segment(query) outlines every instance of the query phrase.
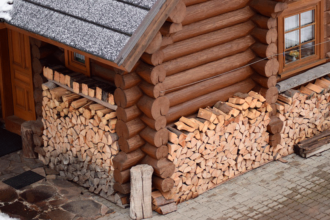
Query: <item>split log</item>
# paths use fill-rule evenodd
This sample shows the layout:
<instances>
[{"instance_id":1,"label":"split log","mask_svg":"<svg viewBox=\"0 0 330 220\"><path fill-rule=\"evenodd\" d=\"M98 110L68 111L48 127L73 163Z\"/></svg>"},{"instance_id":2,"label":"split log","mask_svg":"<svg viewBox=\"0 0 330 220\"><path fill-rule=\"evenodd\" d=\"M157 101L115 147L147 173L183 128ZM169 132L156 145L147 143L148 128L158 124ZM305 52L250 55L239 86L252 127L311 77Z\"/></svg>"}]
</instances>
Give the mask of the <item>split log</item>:
<instances>
[{"instance_id":1,"label":"split log","mask_svg":"<svg viewBox=\"0 0 330 220\"><path fill-rule=\"evenodd\" d=\"M198 97L215 91L229 86L244 80L251 76L253 72L250 67L246 67L232 72L221 74L215 78L210 79L190 86L177 91L166 94L166 96L169 100L171 107L180 104Z\"/></svg>"},{"instance_id":2,"label":"split log","mask_svg":"<svg viewBox=\"0 0 330 220\"><path fill-rule=\"evenodd\" d=\"M249 2L249 0L222 0L221 2L215 1L209 1L199 4L188 7L187 6L187 10L185 18L182 23L184 25L190 24L199 21L222 14L227 12L234 11L241 8L245 7Z\"/></svg>"},{"instance_id":3,"label":"split log","mask_svg":"<svg viewBox=\"0 0 330 220\"><path fill-rule=\"evenodd\" d=\"M260 87L262 88L256 88L256 90L255 91L259 93L264 97L265 97L267 103L272 104L276 102L278 98L278 91L276 87L266 88Z\"/></svg>"},{"instance_id":4,"label":"split log","mask_svg":"<svg viewBox=\"0 0 330 220\"><path fill-rule=\"evenodd\" d=\"M147 82L151 84L156 85L163 82L166 76L166 72L163 66L162 65L154 67L148 65L141 62L138 67L136 71L138 75L142 78Z\"/></svg>"},{"instance_id":5,"label":"split log","mask_svg":"<svg viewBox=\"0 0 330 220\"><path fill-rule=\"evenodd\" d=\"M148 117L145 115L144 114L141 118L142 121L148 126L153 129L158 131L159 130L166 127L166 118L165 116L161 116L156 119L152 119Z\"/></svg>"},{"instance_id":6,"label":"split log","mask_svg":"<svg viewBox=\"0 0 330 220\"><path fill-rule=\"evenodd\" d=\"M135 72L123 75L116 74L115 79L115 83L116 87L118 87L124 90L127 89L128 89L138 84L141 80L139 76L135 73L133 73Z\"/></svg>"},{"instance_id":7,"label":"split log","mask_svg":"<svg viewBox=\"0 0 330 220\"><path fill-rule=\"evenodd\" d=\"M144 164L142 165L135 166L131 168L131 183L130 206L130 217L137 220L151 218L152 216L152 203L151 199L152 183L151 179L153 171L153 168L150 166Z\"/></svg>"},{"instance_id":8,"label":"split log","mask_svg":"<svg viewBox=\"0 0 330 220\"><path fill-rule=\"evenodd\" d=\"M140 160L146 155L139 149L136 150L127 154L123 152L120 152L114 157L113 162L114 168L120 171L123 171L128 169L140 162Z\"/></svg>"},{"instance_id":9,"label":"split log","mask_svg":"<svg viewBox=\"0 0 330 220\"><path fill-rule=\"evenodd\" d=\"M165 97L160 97L156 99L151 98L147 96L143 96L139 101L137 104L137 105L142 112L147 116L150 118L155 119L156 119L159 117L166 115L169 110L169 100Z\"/></svg>"},{"instance_id":10,"label":"split log","mask_svg":"<svg viewBox=\"0 0 330 220\"><path fill-rule=\"evenodd\" d=\"M118 120L116 127L116 130L119 137L130 138L131 138L138 134L145 126L145 124L138 118L136 118L131 121L125 122Z\"/></svg>"},{"instance_id":11,"label":"split log","mask_svg":"<svg viewBox=\"0 0 330 220\"><path fill-rule=\"evenodd\" d=\"M171 35L172 40L175 42L181 41L190 38L194 37L214 31L235 25L244 22L248 21L254 14L254 12L248 6L241 9L214 17L187 25L183 26L182 30L176 33Z\"/></svg>"},{"instance_id":12,"label":"split log","mask_svg":"<svg viewBox=\"0 0 330 220\"><path fill-rule=\"evenodd\" d=\"M195 82L200 80L204 80L210 77L212 77L243 66L247 64L255 58L255 55L250 49L242 53L238 54L216 61L207 64L170 76L165 78L164 85L166 90L170 90L172 91L177 90L184 86Z\"/></svg>"},{"instance_id":13,"label":"split log","mask_svg":"<svg viewBox=\"0 0 330 220\"><path fill-rule=\"evenodd\" d=\"M129 139L128 139L124 137L120 137L118 141L120 148L123 152L128 153L132 152L132 151L136 150L145 144L145 141L138 135L137 135L133 137Z\"/></svg>"},{"instance_id":14,"label":"split log","mask_svg":"<svg viewBox=\"0 0 330 220\"><path fill-rule=\"evenodd\" d=\"M169 213L173 212L177 210L177 206L176 203L169 203L171 204L167 204L162 206L153 207L153 210L162 215L165 215Z\"/></svg>"},{"instance_id":15,"label":"split log","mask_svg":"<svg viewBox=\"0 0 330 220\"><path fill-rule=\"evenodd\" d=\"M140 99L143 94L137 85L133 87L125 90L120 89L122 88L117 88L114 93L115 103L119 106L123 108L127 108L132 106Z\"/></svg>"},{"instance_id":16,"label":"split log","mask_svg":"<svg viewBox=\"0 0 330 220\"><path fill-rule=\"evenodd\" d=\"M162 145L166 145L168 141L168 130L165 128L158 131L152 129L148 127L146 127L140 132L140 136L146 141L150 144L157 147L161 147Z\"/></svg>"},{"instance_id":17,"label":"split log","mask_svg":"<svg viewBox=\"0 0 330 220\"><path fill-rule=\"evenodd\" d=\"M118 119L123 121L125 122L130 121L140 116L142 113L136 105L130 106L132 107L126 108L118 107L116 111Z\"/></svg>"},{"instance_id":18,"label":"split log","mask_svg":"<svg viewBox=\"0 0 330 220\"><path fill-rule=\"evenodd\" d=\"M180 57L190 54L218 45L240 38L245 36L249 34L254 27L253 22L249 21L233 26L205 34L177 42L162 49L164 57L163 61L161 63Z\"/></svg>"},{"instance_id":19,"label":"split log","mask_svg":"<svg viewBox=\"0 0 330 220\"><path fill-rule=\"evenodd\" d=\"M159 147L154 147L148 143L141 147L141 150L151 157L155 159L157 159L166 158L168 154L168 147L165 145L163 145Z\"/></svg>"},{"instance_id":20,"label":"split log","mask_svg":"<svg viewBox=\"0 0 330 220\"><path fill-rule=\"evenodd\" d=\"M239 92L248 92L255 86L255 82L251 79L247 79L241 82L230 86L213 92L178 105L170 108L169 112L166 116L167 120L167 123L170 123L178 119L182 116L193 114L195 112L200 108L210 106L217 102L218 101L226 101L236 93Z\"/></svg>"},{"instance_id":21,"label":"split log","mask_svg":"<svg viewBox=\"0 0 330 220\"><path fill-rule=\"evenodd\" d=\"M145 156L145 157L141 162L142 164L146 164L151 165L154 169L154 175L155 175L162 178L169 178L174 173L175 167L173 163L165 158L163 158L159 160L157 160L151 157L147 156Z\"/></svg>"},{"instance_id":22,"label":"split log","mask_svg":"<svg viewBox=\"0 0 330 220\"><path fill-rule=\"evenodd\" d=\"M116 182L113 186L113 188L115 191L125 195L129 194L131 189L130 184L131 183L120 184Z\"/></svg>"},{"instance_id":23,"label":"split log","mask_svg":"<svg viewBox=\"0 0 330 220\"><path fill-rule=\"evenodd\" d=\"M163 65L166 71L166 75L169 76L184 70L191 69L195 67L221 59L230 56L246 51L255 41L253 37L249 36L245 36L236 40L231 41L227 43L216 46L185 56L163 63Z\"/></svg>"}]
</instances>

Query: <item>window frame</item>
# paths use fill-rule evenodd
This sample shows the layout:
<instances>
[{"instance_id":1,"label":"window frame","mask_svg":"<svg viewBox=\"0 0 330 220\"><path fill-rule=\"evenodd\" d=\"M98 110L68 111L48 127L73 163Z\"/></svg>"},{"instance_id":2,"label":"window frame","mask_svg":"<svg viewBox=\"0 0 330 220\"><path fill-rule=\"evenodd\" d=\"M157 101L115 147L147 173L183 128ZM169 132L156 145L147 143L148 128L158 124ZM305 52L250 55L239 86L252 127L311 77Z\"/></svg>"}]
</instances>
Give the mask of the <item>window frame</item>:
<instances>
[{"instance_id":1,"label":"window frame","mask_svg":"<svg viewBox=\"0 0 330 220\"><path fill-rule=\"evenodd\" d=\"M279 75L283 78L287 78L292 76L304 70L321 64L326 62L324 50L324 46L318 43L323 42L324 38L324 29L323 24L324 16L323 12L324 6L324 1L320 0L303 0L289 4L287 9L278 17L278 49L279 57L278 55L279 67ZM315 54L291 63L285 64L285 57L283 54L285 50L285 24L284 20L288 17L300 14L310 10L315 10L315 48ZM301 29L300 24L299 20L299 29ZM300 45L304 44L299 42L299 46ZM300 15L299 18L300 21Z\"/></svg>"},{"instance_id":2,"label":"window frame","mask_svg":"<svg viewBox=\"0 0 330 220\"><path fill-rule=\"evenodd\" d=\"M85 63L81 63L81 62L75 60L74 55L75 52L74 52L70 50L65 50L65 66L69 69L73 71L78 72L90 77L90 58L84 55L83 55L85 58Z\"/></svg>"}]
</instances>

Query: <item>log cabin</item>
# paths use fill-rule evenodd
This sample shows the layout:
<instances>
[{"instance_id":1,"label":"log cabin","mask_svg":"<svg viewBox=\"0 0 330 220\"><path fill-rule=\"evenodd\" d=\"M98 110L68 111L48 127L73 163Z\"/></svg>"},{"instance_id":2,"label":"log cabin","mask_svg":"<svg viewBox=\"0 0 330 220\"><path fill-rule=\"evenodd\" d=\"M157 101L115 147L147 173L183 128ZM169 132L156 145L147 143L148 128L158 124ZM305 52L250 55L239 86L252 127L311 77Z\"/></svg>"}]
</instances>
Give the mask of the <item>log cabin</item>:
<instances>
[{"instance_id":1,"label":"log cabin","mask_svg":"<svg viewBox=\"0 0 330 220\"><path fill-rule=\"evenodd\" d=\"M294 151L287 149L278 155L279 147L291 139L283 136L292 128L286 121L290 116L284 113L292 103L292 97L306 101L296 93L288 98L287 91L297 90L310 97L323 93L325 89L318 92L316 86L325 85L329 86L326 78L330 71L328 60L330 56L330 0L143 0L139 1L123 0L96 1L80 0L15 0L11 20L0 23L0 88L3 120L8 130L22 135L23 140L23 152L28 158L37 155L45 164L60 171L61 175L125 207L130 189L130 167L139 164L148 164L154 167L153 186L166 199L160 203L154 196L154 209L162 213L171 202L181 202L195 197L227 179L222 177L212 182L208 174L192 176L191 172L208 165L199 161L201 155L189 156L192 162L177 162L187 145L191 146L200 134L209 137L214 114L225 118L226 129L231 130L233 120L245 121L229 108L239 109L238 114L256 121L255 113L259 111L266 112L268 124L264 124L266 136L259 144L264 151L274 148L277 154L264 156L270 161ZM220 167L214 175L224 174L229 178L239 175L232 169ZM242 154L229 163L232 168L238 161L247 160L251 157ZM242 112L244 100L250 104L252 116ZM192 132L177 121L197 128L193 131L194 139L187 132ZM210 117L205 117L203 110L210 110L209 106L216 106ZM209 142L213 151L220 146L220 142ZM260 161L249 165L252 169L261 165ZM257 135L265 134L258 128ZM198 120L185 120L196 117L197 112ZM191 180L197 184L192 187Z\"/></svg>"}]
</instances>

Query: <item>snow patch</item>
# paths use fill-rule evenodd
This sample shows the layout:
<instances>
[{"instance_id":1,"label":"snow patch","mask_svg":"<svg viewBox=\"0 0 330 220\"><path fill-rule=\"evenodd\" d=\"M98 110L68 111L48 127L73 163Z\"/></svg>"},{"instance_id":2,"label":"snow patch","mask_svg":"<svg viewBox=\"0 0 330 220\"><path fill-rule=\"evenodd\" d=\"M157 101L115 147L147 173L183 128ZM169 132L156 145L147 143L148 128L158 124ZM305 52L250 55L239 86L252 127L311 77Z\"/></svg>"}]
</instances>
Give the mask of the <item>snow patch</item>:
<instances>
[{"instance_id":1,"label":"snow patch","mask_svg":"<svg viewBox=\"0 0 330 220\"><path fill-rule=\"evenodd\" d=\"M11 20L11 16L9 12L13 9L13 0L0 0L0 19L4 19L8 21Z\"/></svg>"},{"instance_id":2,"label":"snow patch","mask_svg":"<svg viewBox=\"0 0 330 220\"><path fill-rule=\"evenodd\" d=\"M8 216L8 215L4 213L0 213L0 220L20 220L17 218L12 218ZM0 0L1 1L3 0Z\"/></svg>"}]
</instances>

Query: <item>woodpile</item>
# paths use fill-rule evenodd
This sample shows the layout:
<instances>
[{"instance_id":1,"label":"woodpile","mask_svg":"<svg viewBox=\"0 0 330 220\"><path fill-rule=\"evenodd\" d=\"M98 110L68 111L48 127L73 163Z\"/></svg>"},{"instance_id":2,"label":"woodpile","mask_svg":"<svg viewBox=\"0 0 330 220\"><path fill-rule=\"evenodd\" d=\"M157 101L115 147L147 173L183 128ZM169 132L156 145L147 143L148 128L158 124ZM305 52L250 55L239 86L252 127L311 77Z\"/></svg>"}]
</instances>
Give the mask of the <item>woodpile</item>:
<instances>
[{"instance_id":1,"label":"woodpile","mask_svg":"<svg viewBox=\"0 0 330 220\"><path fill-rule=\"evenodd\" d=\"M213 108L208 107L204 109L200 109L197 116L192 118L181 117L179 121L175 123L175 127L169 127L169 141L168 145L169 151L168 159L174 163L175 167L175 172L172 177L174 181L174 187L171 191L173 198L176 202L182 202L196 197L202 193L222 183L227 180L254 168L258 167L281 156L277 149L269 146L269 134L267 130L270 120L271 107L261 95L252 91L247 94L237 93L227 102L217 102Z\"/></svg>"},{"instance_id":2,"label":"woodpile","mask_svg":"<svg viewBox=\"0 0 330 220\"><path fill-rule=\"evenodd\" d=\"M311 138L330 128L329 107L330 95L329 91L330 87L330 78L327 77L318 79L313 83L309 83L305 86L301 86L298 91L291 89L279 95L279 98L276 104L277 108L277 115L284 123L283 129L281 131L282 140L281 141L281 146L289 151L284 153L284 155L290 154L294 152L294 145L306 139Z\"/></svg>"},{"instance_id":3,"label":"woodpile","mask_svg":"<svg viewBox=\"0 0 330 220\"><path fill-rule=\"evenodd\" d=\"M44 146L39 153L39 159L51 168L59 171L60 175L89 189L90 191L100 195L112 201L122 201L120 195L114 195L114 191L113 187L114 183L113 173L114 171L113 158L119 153L118 136L115 131L117 122L116 112L101 105L91 101L67 90L49 82L43 85L43 100L42 111L43 117L42 121L44 126L43 137Z\"/></svg>"}]
</instances>

